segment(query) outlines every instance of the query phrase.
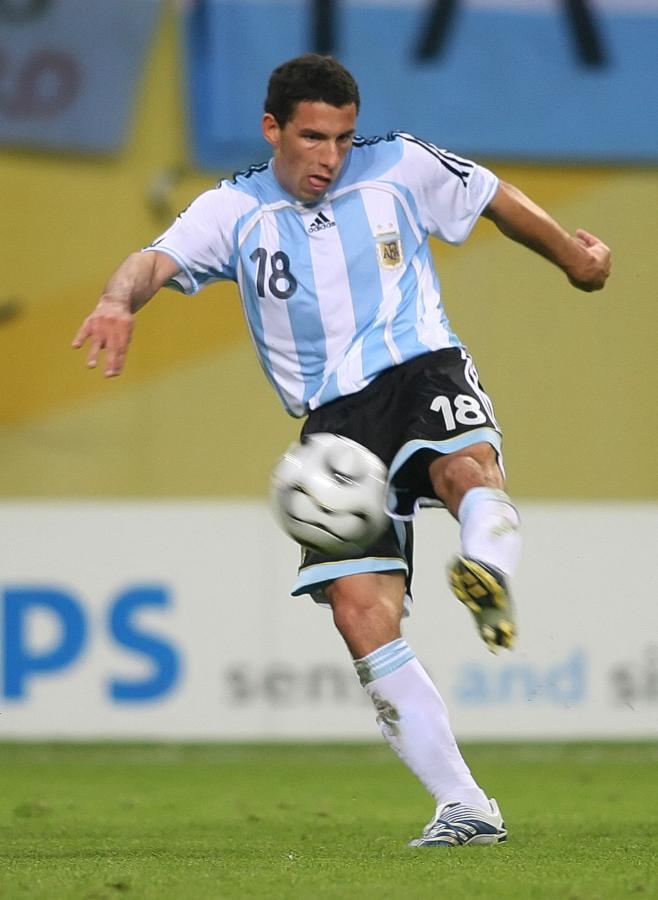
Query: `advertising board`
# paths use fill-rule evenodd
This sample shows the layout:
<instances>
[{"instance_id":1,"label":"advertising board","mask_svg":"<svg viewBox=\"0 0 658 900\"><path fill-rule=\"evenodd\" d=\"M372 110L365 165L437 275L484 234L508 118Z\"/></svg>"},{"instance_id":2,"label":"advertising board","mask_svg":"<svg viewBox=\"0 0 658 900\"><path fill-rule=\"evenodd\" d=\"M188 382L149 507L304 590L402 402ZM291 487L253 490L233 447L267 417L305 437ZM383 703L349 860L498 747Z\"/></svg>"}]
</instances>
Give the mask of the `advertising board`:
<instances>
[{"instance_id":1,"label":"advertising board","mask_svg":"<svg viewBox=\"0 0 658 900\"><path fill-rule=\"evenodd\" d=\"M372 711L328 611L316 607L308 597L289 597L298 557L297 547L278 530L265 503L7 503L1 504L0 599L0 738L326 739L370 739L379 735ZM444 695L457 735L470 738L530 738L640 737L658 736L658 585L649 565L658 532L658 507L647 504L542 504L520 503L525 535L524 557L515 585L521 628L516 652L490 655L477 635L467 611L450 595L443 571L446 558L457 549L458 528L445 511L424 510L418 520L414 608L404 634Z\"/></svg>"}]
</instances>

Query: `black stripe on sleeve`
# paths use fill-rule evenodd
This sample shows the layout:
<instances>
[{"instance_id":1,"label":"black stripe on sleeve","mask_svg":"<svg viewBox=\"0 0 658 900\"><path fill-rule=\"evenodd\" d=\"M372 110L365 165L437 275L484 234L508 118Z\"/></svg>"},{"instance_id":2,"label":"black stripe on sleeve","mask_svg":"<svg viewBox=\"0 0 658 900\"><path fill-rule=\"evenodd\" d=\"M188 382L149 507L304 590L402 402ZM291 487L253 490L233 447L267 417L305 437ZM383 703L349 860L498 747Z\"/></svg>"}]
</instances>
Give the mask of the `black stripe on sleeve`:
<instances>
[{"instance_id":1,"label":"black stripe on sleeve","mask_svg":"<svg viewBox=\"0 0 658 900\"><path fill-rule=\"evenodd\" d=\"M403 139L416 144L424 149L437 159L446 169L459 178L463 185L466 187L468 179L474 167L474 163L460 158L441 150L433 144L424 141L410 134L403 132L397 132L396 134Z\"/></svg>"}]
</instances>

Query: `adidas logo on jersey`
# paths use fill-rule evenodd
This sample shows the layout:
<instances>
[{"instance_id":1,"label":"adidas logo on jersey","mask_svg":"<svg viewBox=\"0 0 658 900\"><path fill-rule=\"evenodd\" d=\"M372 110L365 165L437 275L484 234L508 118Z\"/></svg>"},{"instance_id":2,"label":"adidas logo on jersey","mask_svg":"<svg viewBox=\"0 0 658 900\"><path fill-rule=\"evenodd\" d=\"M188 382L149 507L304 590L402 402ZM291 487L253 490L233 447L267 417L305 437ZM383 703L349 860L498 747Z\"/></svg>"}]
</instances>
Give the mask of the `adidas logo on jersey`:
<instances>
[{"instance_id":1,"label":"adidas logo on jersey","mask_svg":"<svg viewBox=\"0 0 658 900\"><path fill-rule=\"evenodd\" d=\"M318 232L328 228L335 227L336 225L335 221L331 220L321 211L315 218L308 229L308 233L310 234Z\"/></svg>"}]
</instances>

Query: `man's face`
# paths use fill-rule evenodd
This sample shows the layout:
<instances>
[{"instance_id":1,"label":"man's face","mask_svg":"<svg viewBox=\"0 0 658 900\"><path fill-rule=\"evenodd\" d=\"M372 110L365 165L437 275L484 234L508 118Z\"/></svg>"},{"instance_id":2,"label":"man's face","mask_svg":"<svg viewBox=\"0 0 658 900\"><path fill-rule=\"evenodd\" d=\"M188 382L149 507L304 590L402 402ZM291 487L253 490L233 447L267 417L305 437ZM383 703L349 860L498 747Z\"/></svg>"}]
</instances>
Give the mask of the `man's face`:
<instances>
[{"instance_id":1,"label":"man's face","mask_svg":"<svg viewBox=\"0 0 658 900\"><path fill-rule=\"evenodd\" d=\"M269 112L264 115L262 124L264 137L274 148L274 171L279 182L288 193L305 202L320 200L340 173L345 158L351 147L356 121L356 108L354 104L336 107L323 102L303 101L297 105L293 115L282 128Z\"/></svg>"}]
</instances>

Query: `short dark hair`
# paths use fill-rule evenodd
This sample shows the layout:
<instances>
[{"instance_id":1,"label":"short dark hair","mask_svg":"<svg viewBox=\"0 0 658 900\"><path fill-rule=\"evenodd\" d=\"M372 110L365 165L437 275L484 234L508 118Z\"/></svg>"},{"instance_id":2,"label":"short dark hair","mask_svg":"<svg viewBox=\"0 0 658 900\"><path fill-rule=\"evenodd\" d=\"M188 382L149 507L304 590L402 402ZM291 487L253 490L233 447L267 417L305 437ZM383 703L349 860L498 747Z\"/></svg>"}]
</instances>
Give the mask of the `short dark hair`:
<instances>
[{"instance_id":1,"label":"short dark hair","mask_svg":"<svg viewBox=\"0 0 658 900\"><path fill-rule=\"evenodd\" d=\"M360 99L358 86L353 76L344 66L331 56L308 53L290 60L278 66L270 76L264 107L265 112L271 114L280 126L284 126L293 116L298 103L305 101L320 101L336 107L354 104L358 113L360 105Z\"/></svg>"}]
</instances>

